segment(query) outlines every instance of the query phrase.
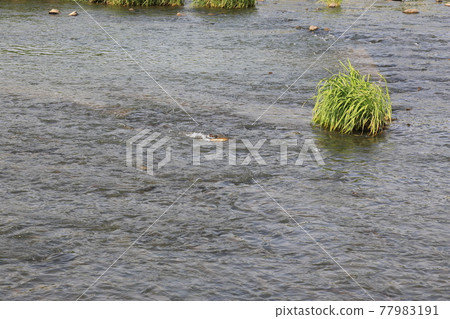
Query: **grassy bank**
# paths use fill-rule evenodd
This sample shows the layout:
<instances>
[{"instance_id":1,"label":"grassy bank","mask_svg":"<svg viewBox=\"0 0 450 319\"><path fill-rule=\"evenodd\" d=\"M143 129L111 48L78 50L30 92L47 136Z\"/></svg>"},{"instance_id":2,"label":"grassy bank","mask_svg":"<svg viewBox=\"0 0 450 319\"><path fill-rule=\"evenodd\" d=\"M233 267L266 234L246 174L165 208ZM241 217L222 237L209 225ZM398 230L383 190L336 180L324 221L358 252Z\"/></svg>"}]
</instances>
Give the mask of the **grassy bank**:
<instances>
[{"instance_id":1,"label":"grassy bank","mask_svg":"<svg viewBox=\"0 0 450 319\"><path fill-rule=\"evenodd\" d=\"M128 6L180 6L184 5L184 0L88 0L90 3L105 4L113 5Z\"/></svg>"},{"instance_id":2,"label":"grassy bank","mask_svg":"<svg viewBox=\"0 0 450 319\"><path fill-rule=\"evenodd\" d=\"M225 8L229 9L242 8L247 8L254 7L255 5L255 0L193 0L193 5L196 7L217 8Z\"/></svg>"}]
</instances>

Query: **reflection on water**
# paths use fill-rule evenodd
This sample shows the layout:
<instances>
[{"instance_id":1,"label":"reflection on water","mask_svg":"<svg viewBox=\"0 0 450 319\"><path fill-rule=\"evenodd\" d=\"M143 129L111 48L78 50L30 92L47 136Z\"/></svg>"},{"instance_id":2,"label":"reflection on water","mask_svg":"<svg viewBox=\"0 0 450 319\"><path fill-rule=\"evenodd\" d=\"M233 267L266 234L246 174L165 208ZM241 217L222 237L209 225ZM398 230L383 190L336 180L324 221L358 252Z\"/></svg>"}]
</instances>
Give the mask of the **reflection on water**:
<instances>
[{"instance_id":1,"label":"reflection on water","mask_svg":"<svg viewBox=\"0 0 450 319\"><path fill-rule=\"evenodd\" d=\"M49 17L48 10L56 5L54 1L0 1L0 190L1 202L0 243L1 299L76 299L105 269L197 179L201 178L83 298L87 299L190 300L358 300L369 298L255 183L259 183L376 299L445 299L449 292L443 276L448 273L449 248L447 175L449 158L448 101L448 33L444 32L447 14L438 3L415 2L422 13L413 17L400 13L405 3L379 2L357 23L255 124L251 125L361 13L368 2L355 0L338 10L314 10L322 6L312 2L283 1L259 3L257 9L240 11L183 9L184 17L174 15L181 9L163 8L138 9L132 14L126 8L86 5L88 12L139 62L144 69L200 123L199 127L85 14L70 18L65 14L77 9L72 1L57 3L62 15ZM385 74L392 94L395 119L387 132L376 138L336 135L311 126L312 97L317 82L338 67L338 60L349 58L365 72ZM189 165L191 140L187 132L220 133L232 138L248 140L294 138L313 139L324 157L325 165L279 166L276 159L261 167L256 164L229 166L224 162L206 161L200 166ZM174 153L172 162L151 176L125 166L125 141L144 128L169 136ZM279 147L264 147L260 156L277 159ZM307 31L310 24L321 26L317 32ZM289 155L298 154L299 148L294 147Z\"/></svg>"}]
</instances>

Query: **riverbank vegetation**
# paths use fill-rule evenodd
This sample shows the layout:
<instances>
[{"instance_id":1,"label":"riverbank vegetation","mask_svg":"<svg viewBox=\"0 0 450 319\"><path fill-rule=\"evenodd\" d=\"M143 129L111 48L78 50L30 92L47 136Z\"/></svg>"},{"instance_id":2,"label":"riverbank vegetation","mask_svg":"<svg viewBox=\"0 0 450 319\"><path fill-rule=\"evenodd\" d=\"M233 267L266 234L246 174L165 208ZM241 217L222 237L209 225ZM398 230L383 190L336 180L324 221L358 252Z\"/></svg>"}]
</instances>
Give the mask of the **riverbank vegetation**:
<instances>
[{"instance_id":1,"label":"riverbank vegetation","mask_svg":"<svg viewBox=\"0 0 450 319\"><path fill-rule=\"evenodd\" d=\"M342 69L339 73L320 81L317 87L317 94L314 98L315 102L315 106L313 110L313 122L321 126L326 129L346 134L355 133L366 133L371 136L374 136L381 132L391 121L391 103L386 80L380 75L382 85L371 82L371 75L362 75L348 61L347 65L341 62Z\"/></svg>"},{"instance_id":2,"label":"riverbank vegetation","mask_svg":"<svg viewBox=\"0 0 450 319\"><path fill-rule=\"evenodd\" d=\"M255 7L255 0L193 0L193 5L196 7L217 8L225 8L229 9L246 8Z\"/></svg>"},{"instance_id":3,"label":"riverbank vegetation","mask_svg":"<svg viewBox=\"0 0 450 319\"><path fill-rule=\"evenodd\" d=\"M184 5L185 0L85 0L91 3L104 4L126 6L180 6ZM193 0L193 7L220 8L235 9L242 8L247 8L254 7L256 0Z\"/></svg>"},{"instance_id":4,"label":"riverbank vegetation","mask_svg":"<svg viewBox=\"0 0 450 319\"><path fill-rule=\"evenodd\" d=\"M319 0L319 2L321 2L325 4L329 7L332 8L336 7L340 7L342 3L343 0Z\"/></svg>"},{"instance_id":5,"label":"riverbank vegetation","mask_svg":"<svg viewBox=\"0 0 450 319\"><path fill-rule=\"evenodd\" d=\"M88 0L90 3L105 4L113 5L128 6L180 6L184 5L184 0Z\"/></svg>"}]
</instances>

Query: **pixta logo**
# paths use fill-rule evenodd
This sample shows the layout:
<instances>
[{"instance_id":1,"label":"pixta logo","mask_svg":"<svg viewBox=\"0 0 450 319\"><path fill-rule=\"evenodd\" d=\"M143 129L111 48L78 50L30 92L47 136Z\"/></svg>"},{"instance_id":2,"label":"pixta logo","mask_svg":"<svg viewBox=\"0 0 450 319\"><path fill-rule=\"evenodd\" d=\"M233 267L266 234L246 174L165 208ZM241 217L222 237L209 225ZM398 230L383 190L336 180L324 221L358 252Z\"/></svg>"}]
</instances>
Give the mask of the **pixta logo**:
<instances>
[{"instance_id":1,"label":"pixta logo","mask_svg":"<svg viewBox=\"0 0 450 319\"><path fill-rule=\"evenodd\" d=\"M306 160L309 160L312 156L318 165L323 165L325 164L319 151L312 139L307 139L302 143L295 139L262 139L252 142L247 139L235 140L237 139L227 139L228 143L226 152L224 150L224 143L216 143L215 153L211 155L211 149L203 157L207 161L214 160L224 160L226 153L228 158L228 165L232 166L236 165L245 166L249 165L253 160L259 165L269 165L260 153L262 147L277 147L277 165L288 165L288 163L293 163L293 165L302 166ZM207 140L193 139L193 165L201 165L201 154L202 146L207 147L212 144ZM301 149L294 162L288 162L288 147L301 146ZM243 161L238 159L243 157Z\"/></svg>"},{"instance_id":2,"label":"pixta logo","mask_svg":"<svg viewBox=\"0 0 450 319\"><path fill-rule=\"evenodd\" d=\"M313 139L306 139L302 141L298 139L261 139L254 141L247 139L230 139L226 137L212 134L206 135L199 133L187 134L186 137L192 138L191 152L192 156L192 162L185 164L189 165L198 166L207 161L227 161L228 166L246 166L252 163L259 165L265 165L272 164L284 166L289 165L303 166L305 162L313 160L318 165L325 165L319 150L316 146ZM126 141L126 163L128 167L135 167L136 169L146 171L148 175L153 175L155 170L161 168L169 163L172 159L172 150L168 143L171 138L167 136L160 136L163 134L156 132L152 133L149 129L145 129ZM186 155L186 150L179 150L181 152ZM187 158L185 155L181 158Z\"/></svg>"},{"instance_id":3,"label":"pixta logo","mask_svg":"<svg viewBox=\"0 0 450 319\"><path fill-rule=\"evenodd\" d=\"M129 167L136 167L136 169L146 171L150 175L154 175L154 153L168 142L170 138L166 136L160 137L162 133L155 132L151 133L149 129L145 129L126 141L126 165ZM165 157L156 164L157 168L159 169L170 162L172 151L170 146L165 146ZM145 164L147 165L144 165L144 158L146 159Z\"/></svg>"}]
</instances>

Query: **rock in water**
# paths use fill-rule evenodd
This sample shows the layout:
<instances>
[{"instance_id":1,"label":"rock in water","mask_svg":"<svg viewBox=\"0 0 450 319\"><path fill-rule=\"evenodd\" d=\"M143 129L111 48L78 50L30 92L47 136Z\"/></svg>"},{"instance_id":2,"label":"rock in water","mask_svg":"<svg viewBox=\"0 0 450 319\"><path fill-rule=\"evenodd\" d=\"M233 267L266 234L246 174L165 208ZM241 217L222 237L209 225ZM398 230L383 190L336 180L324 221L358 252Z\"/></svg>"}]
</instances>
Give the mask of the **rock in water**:
<instances>
[{"instance_id":1,"label":"rock in water","mask_svg":"<svg viewBox=\"0 0 450 319\"><path fill-rule=\"evenodd\" d=\"M51 9L49 12L49 14L56 14L54 15L59 14L60 14L60 11L57 9Z\"/></svg>"},{"instance_id":2,"label":"rock in water","mask_svg":"<svg viewBox=\"0 0 450 319\"><path fill-rule=\"evenodd\" d=\"M334 8L339 7L339 4L337 3L333 3L335 2L328 4L329 9L330 8Z\"/></svg>"},{"instance_id":3,"label":"rock in water","mask_svg":"<svg viewBox=\"0 0 450 319\"><path fill-rule=\"evenodd\" d=\"M416 9L407 9L403 11L403 13L408 14L417 14L420 12Z\"/></svg>"},{"instance_id":4,"label":"rock in water","mask_svg":"<svg viewBox=\"0 0 450 319\"><path fill-rule=\"evenodd\" d=\"M179 12L175 15L178 16L184 16L186 15L180 12Z\"/></svg>"},{"instance_id":5,"label":"rock in water","mask_svg":"<svg viewBox=\"0 0 450 319\"><path fill-rule=\"evenodd\" d=\"M311 25L309 28L310 31L314 31L319 29L317 26Z\"/></svg>"},{"instance_id":6,"label":"rock in water","mask_svg":"<svg viewBox=\"0 0 450 319\"><path fill-rule=\"evenodd\" d=\"M77 11L74 11L70 13L69 16L78 16L78 15Z\"/></svg>"},{"instance_id":7,"label":"rock in water","mask_svg":"<svg viewBox=\"0 0 450 319\"><path fill-rule=\"evenodd\" d=\"M450 2L448 2L444 4L446 5L444 6L450 6Z\"/></svg>"}]
</instances>

